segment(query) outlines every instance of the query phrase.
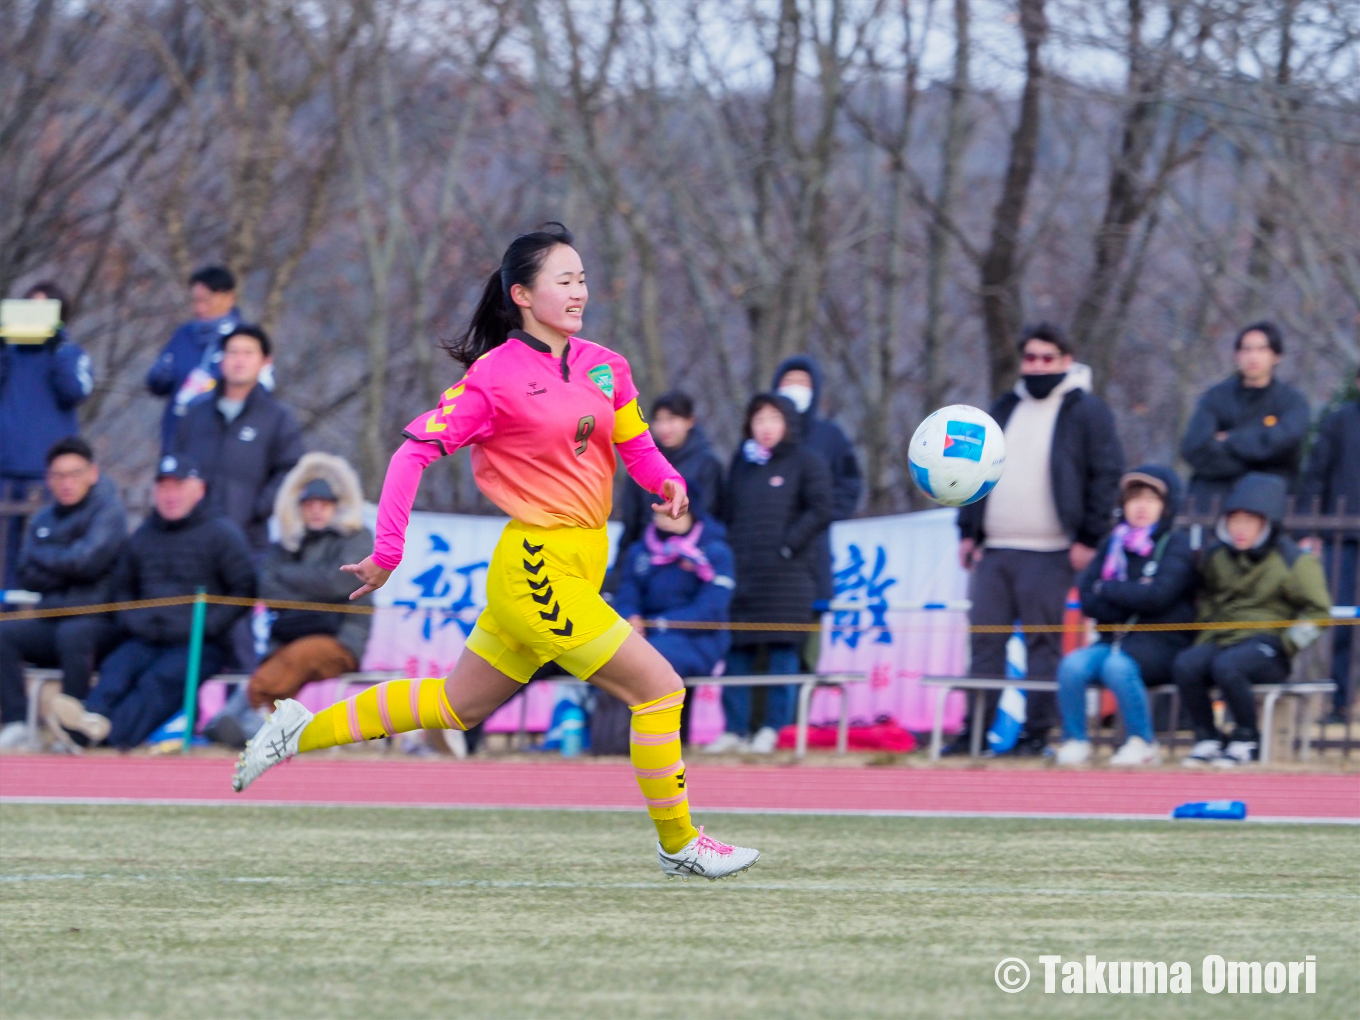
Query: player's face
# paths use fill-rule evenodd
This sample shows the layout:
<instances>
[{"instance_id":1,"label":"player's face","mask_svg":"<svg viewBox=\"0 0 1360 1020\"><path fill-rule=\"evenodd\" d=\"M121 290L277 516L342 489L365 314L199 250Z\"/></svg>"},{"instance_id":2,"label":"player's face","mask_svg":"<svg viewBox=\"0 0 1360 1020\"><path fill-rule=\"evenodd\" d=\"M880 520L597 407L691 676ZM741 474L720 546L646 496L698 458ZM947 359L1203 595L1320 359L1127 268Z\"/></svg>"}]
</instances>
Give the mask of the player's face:
<instances>
[{"instance_id":1,"label":"player's face","mask_svg":"<svg viewBox=\"0 0 1360 1020\"><path fill-rule=\"evenodd\" d=\"M772 449L783 440L787 427L783 414L774 407L767 405L760 408L753 416L751 422L751 435L759 445L767 449Z\"/></svg>"},{"instance_id":2,"label":"player's face","mask_svg":"<svg viewBox=\"0 0 1360 1020\"><path fill-rule=\"evenodd\" d=\"M557 245L549 251L531 287L526 288L518 284L511 288L511 297L526 313L526 328L537 322L568 337L579 332L588 296L583 265L575 249L567 245Z\"/></svg>"}]
</instances>

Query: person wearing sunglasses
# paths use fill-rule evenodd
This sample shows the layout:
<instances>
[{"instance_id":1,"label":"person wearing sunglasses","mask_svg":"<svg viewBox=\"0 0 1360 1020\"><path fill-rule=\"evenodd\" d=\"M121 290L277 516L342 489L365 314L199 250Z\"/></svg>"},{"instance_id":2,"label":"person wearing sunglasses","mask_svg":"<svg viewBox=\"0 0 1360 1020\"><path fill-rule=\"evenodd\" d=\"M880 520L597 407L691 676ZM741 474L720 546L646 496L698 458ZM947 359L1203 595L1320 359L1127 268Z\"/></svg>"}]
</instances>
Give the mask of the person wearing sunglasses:
<instances>
[{"instance_id":1,"label":"person wearing sunglasses","mask_svg":"<svg viewBox=\"0 0 1360 1020\"><path fill-rule=\"evenodd\" d=\"M1203 392L1181 442L1181 454L1193 470L1188 489L1191 510L1215 511L1238 479L1251 472L1262 472L1282 477L1291 488L1300 470L1304 443L1310 427L1310 412L1306 398L1297 389L1275 378L1283 353L1282 329L1270 321L1249 324L1238 335L1234 344L1235 374Z\"/></svg>"},{"instance_id":2,"label":"person wearing sunglasses","mask_svg":"<svg viewBox=\"0 0 1360 1020\"><path fill-rule=\"evenodd\" d=\"M1019 346L1021 375L1014 388L995 402L989 412L1006 433L1007 469L990 495L958 512L962 566L972 571L970 622L976 625L1061 624L1072 579L1092 561L1094 551L1111 528L1125 461L1111 409L1091 391L1090 367L1075 362L1071 346L1060 326L1043 322L1024 329ZM1012 752L1024 755L1043 755L1055 714L1054 695L1035 691L1027 697L1027 722ZM1005 677L1007 633L973 634L971 639L972 674L981 677ZM1028 677L1052 679L1062 654L1060 633L1026 634ZM987 725L987 720L969 720L949 750L967 753L972 725ZM987 704L988 719L995 707L995 697Z\"/></svg>"}]
</instances>

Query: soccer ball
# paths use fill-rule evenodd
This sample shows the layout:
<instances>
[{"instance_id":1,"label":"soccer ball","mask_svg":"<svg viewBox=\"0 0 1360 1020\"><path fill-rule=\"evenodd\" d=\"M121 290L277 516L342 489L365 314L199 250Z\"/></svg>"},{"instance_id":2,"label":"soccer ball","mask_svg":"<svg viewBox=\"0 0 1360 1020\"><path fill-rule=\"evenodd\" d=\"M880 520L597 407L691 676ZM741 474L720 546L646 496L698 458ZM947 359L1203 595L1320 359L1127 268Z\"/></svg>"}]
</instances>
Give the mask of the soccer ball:
<instances>
[{"instance_id":1,"label":"soccer ball","mask_svg":"<svg viewBox=\"0 0 1360 1020\"><path fill-rule=\"evenodd\" d=\"M1003 430L986 412L968 405L956 404L939 409L927 417L916 430L911 440L908 455L910 472L913 480L923 493L936 502L948 506L963 506L980 500L990 492L1002 475L1005 458L1005 442Z\"/></svg>"}]
</instances>

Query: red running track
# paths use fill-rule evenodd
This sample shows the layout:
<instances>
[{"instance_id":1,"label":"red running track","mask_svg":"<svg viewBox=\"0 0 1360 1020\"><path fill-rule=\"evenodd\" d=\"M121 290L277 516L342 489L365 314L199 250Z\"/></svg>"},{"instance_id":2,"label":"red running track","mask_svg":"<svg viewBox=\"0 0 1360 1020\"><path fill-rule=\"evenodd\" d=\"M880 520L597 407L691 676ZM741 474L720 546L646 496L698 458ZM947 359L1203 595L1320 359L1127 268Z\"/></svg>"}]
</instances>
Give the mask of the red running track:
<instances>
[{"instance_id":1,"label":"red running track","mask_svg":"<svg viewBox=\"0 0 1360 1020\"><path fill-rule=\"evenodd\" d=\"M1081 771L698 765L687 770L693 802L698 810L1107 816L1165 816L1179 803L1194 800L1241 799L1247 803L1250 816L1360 822L1360 774ZM0 799L443 806L641 809L630 766L598 762L394 761L330 758L294 761L262 778L243 796L230 792L231 760L219 757L6 756L0 759Z\"/></svg>"}]
</instances>

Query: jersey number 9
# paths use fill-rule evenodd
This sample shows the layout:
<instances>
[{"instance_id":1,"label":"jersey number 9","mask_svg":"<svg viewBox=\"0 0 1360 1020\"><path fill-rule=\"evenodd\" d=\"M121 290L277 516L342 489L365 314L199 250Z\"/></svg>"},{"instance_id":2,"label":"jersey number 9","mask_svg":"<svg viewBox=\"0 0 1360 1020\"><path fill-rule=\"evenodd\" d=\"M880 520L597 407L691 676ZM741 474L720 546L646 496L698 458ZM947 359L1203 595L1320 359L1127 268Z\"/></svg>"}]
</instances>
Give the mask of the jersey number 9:
<instances>
[{"instance_id":1,"label":"jersey number 9","mask_svg":"<svg viewBox=\"0 0 1360 1020\"><path fill-rule=\"evenodd\" d=\"M579 457L586 451L589 439L595 429L595 417L591 415L586 415L579 420L576 432L574 453Z\"/></svg>"}]
</instances>

